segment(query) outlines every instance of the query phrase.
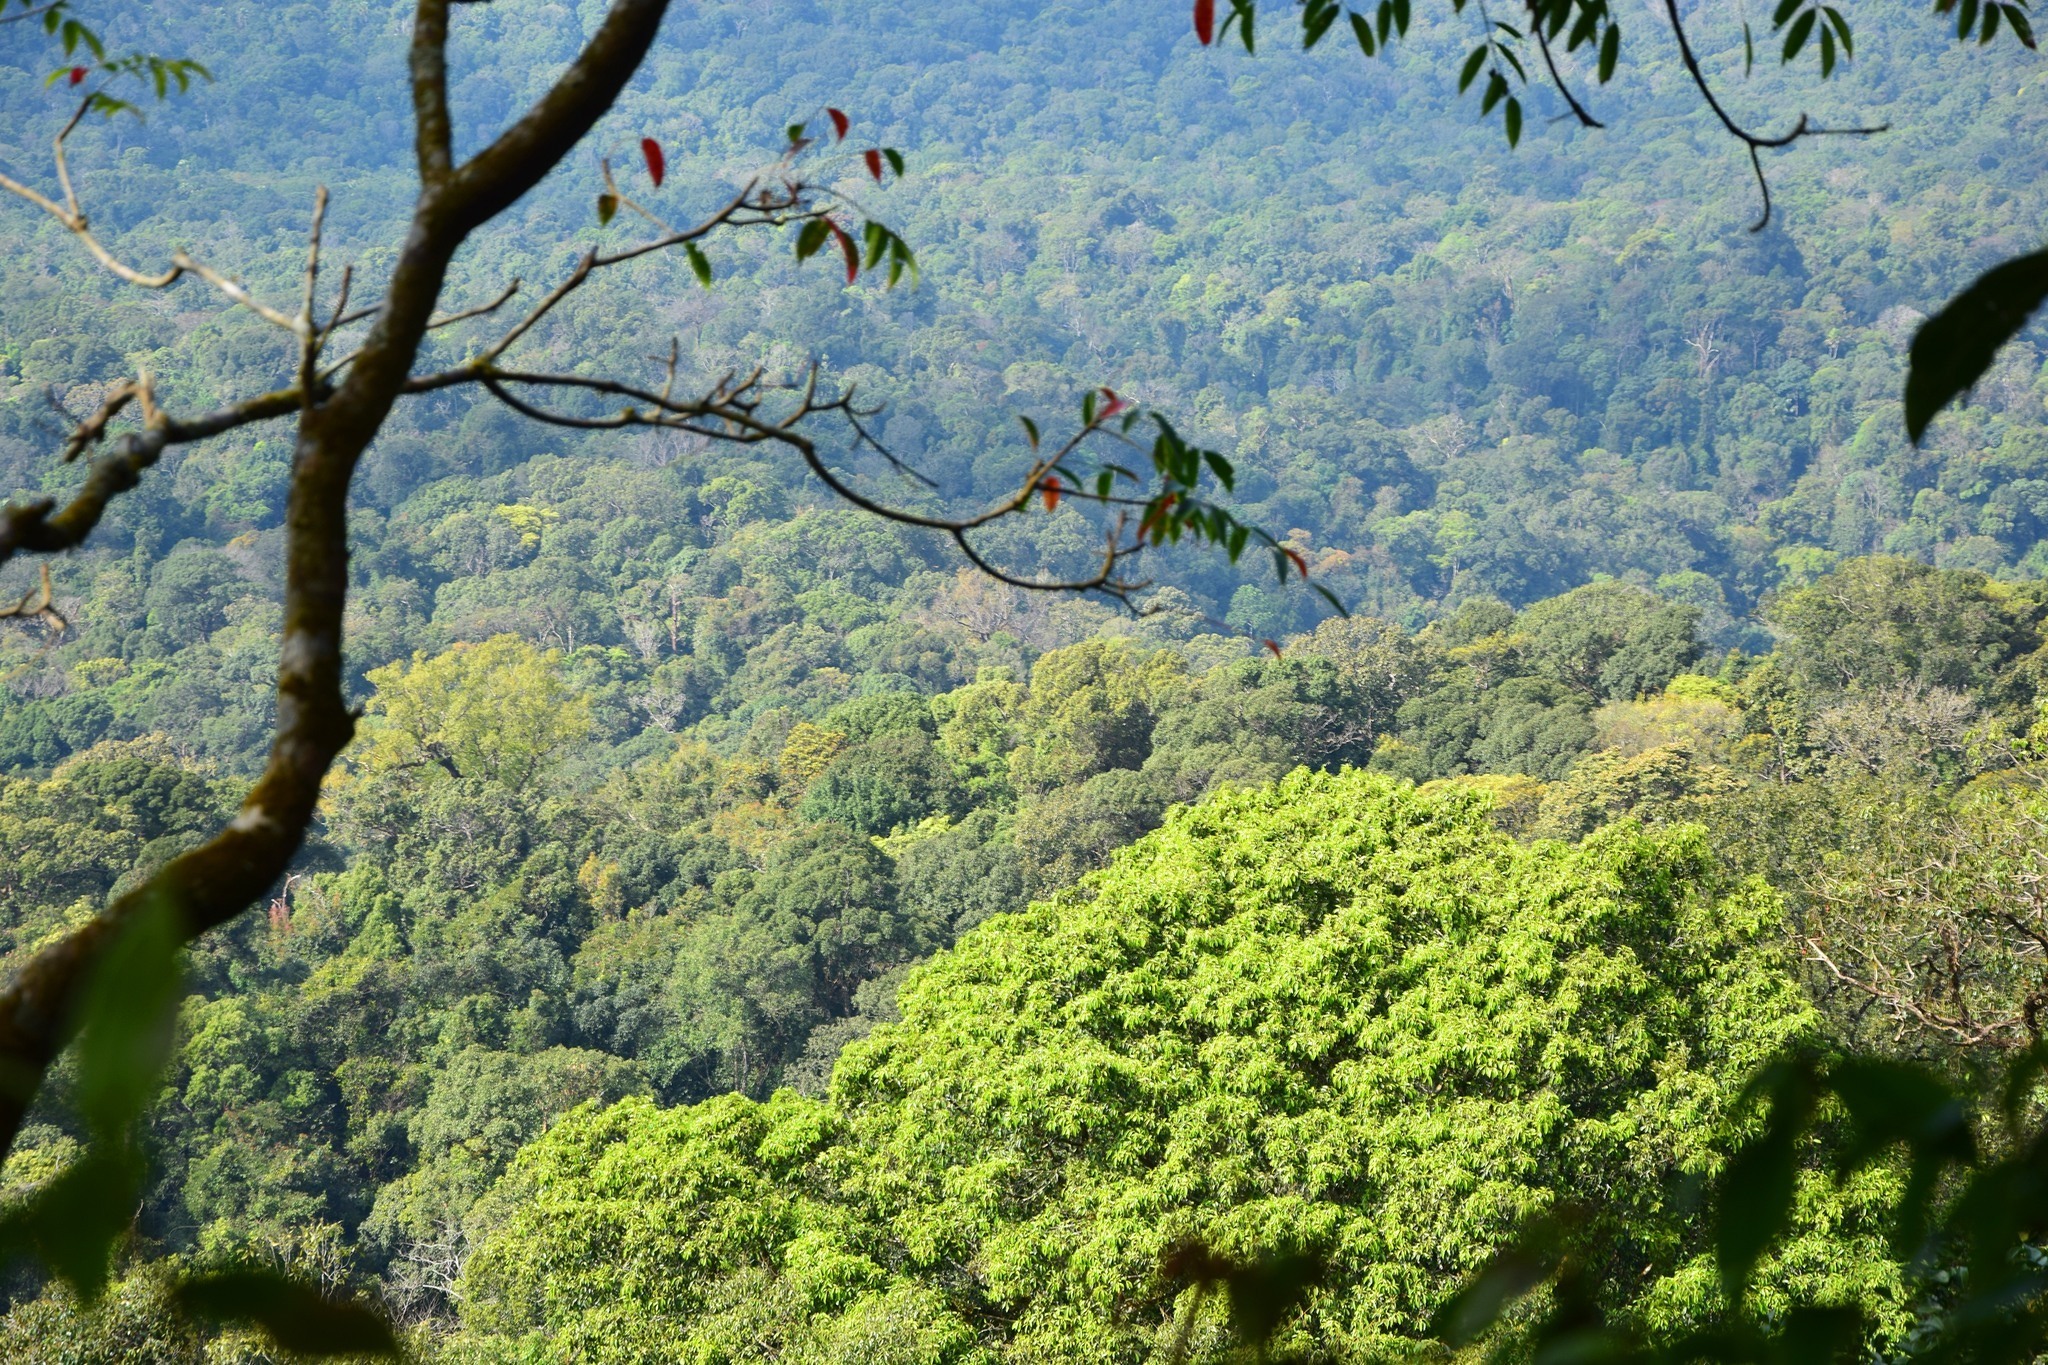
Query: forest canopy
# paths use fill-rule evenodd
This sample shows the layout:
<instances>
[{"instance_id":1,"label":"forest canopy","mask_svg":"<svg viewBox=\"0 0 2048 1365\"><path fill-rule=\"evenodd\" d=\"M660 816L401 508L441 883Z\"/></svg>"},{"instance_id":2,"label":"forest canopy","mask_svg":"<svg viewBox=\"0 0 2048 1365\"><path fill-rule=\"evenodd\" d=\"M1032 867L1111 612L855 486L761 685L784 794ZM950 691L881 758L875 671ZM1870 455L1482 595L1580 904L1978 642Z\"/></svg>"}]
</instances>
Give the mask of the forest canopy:
<instances>
[{"instance_id":1,"label":"forest canopy","mask_svg":"<svg viewBox=\"0 0 2048 1365\"><path fill-rule=\"evenodd\" d=\"M1472 91L1519 145L1454 104L1480 6L1363 14L1383 59L1323 0L1292 12L1330 45L1250 43L1251 6L1140 5L855 7L718 0L677 10L582 147L449 249L417 324L407 398L346 461L320 462L321 417L362 356L313 325L340 269L408 260L407 218L626 14L651 4L202 4L94 10L112 57L51 21L69 67L0 26L0 173L47 160L50 125L134 50L195 53L185 96L77 124L61 145L91 221L0 206L0 459L7 548L163 424L255 393L302 428L244 426L164 448L75 550L1 570L0 802L0 952L10 985L263 817L235 804L305 737L293 669L318 656L324 759L296 776L306 831L191 950L132 1054L164 1061L111 1100L98 1033L54 1064L1 1174L2 1350L30 1360L212 1361L403 1340L421 1359L1209 1360L1249 1333L1314 1359L1413 1353L1506 1305L1505 1359L1717 1345L1724 1358L1867 1358L1943 1347L2004 1275L2039 1276L2048 1215L1992 1181L2029 1178L2043 974L2048 371L2024 336L1924 433L1900 400L1911 340L1986 267L2039 244L2031 44L1951 42L1958 15L1834 18L1792 6L1832 79L1801 85L1729 15L1669 15L1692 50L1584 0L1594 41L1486 28L1486 66L1557 38L1560 80ZM1118 569L1059 454L1078 397L1088 440L1139 434L1191 537L1260 555L1192 555L1139 498L1150 582L1091 600L1018 590ZM307 298L303 324L116 285L76 240L88 229L124 260L195 250L258 299ZM1761 228L1746 151L1696 98L1707 82L1756 109L1890 131L1774 150ZM812 379L846 429L807 445L724 440ZM324 468L322 635L303 649L309 468ZM1568 92L1626 21L1630 80L1594 83L1604 130L1574 118ZM413 102L437 15L446 20L447 145ZM643 415L699 401L728 428L624 420L601 386L631 372ZM1722 1190L1767 1169L1783 1207L1737 1236ZM672 257L616 256L653 217L733 226L755 235L669 234ZM2026 35L2024 5L1971 5L1963 27ZM1254 1331L1245 1276L1294 1276ZM944 526L969 504L1003 512L964 541ZM493 372L509 325L535 369ZM2010 1220L1980 1235L1950 1215L1976 1206ZM2002 1299L2040 1317L2048 1279ZM325 267L306 268L317 186Z\"/></svg>"},{"instance_id":2,"label":"forest canopy","mask_svg":"<svg viewBox=\"0 0 2048 1365\"><path fill-rule=\"evenodd\" d=\"M1710 1310L1712 1281L1683 1189L1716 1167L1732 1101L1755 1068L1820 1027L1778 945L1784 908L1761 886L1717 895L1702 839L1619 827L1577 846L1521 847L1491 826L1484 800L1350 772L1221 796L1176 815L1071 893L983 925L901 987L901 1018L844 1053L824 1103L784 1092L764 1106L736 1098L670 1111L639 1101L574 1113L519 1158L490 1197L461 1290L469 1332L596 1361L769 1354L799 1358L1150 1360L1185 1286L1159 1270L1176 1244L1200 1242L1242 1259L1311 1250L1326 1256L1331 1280L1278 1345L1311 1355L1367 1358L1424 1335L1435 1309L1525 1221L1566 1201L1591 1201L1628 1227L1629 1260L1599 1269L1624 1309L1664 1327ZM1849 1193L1814 1182L1809 1227L1773 1269L1787 1291L1849 1293L1898 1306L1899 1286Z\"/></svg>"}]
</instances>

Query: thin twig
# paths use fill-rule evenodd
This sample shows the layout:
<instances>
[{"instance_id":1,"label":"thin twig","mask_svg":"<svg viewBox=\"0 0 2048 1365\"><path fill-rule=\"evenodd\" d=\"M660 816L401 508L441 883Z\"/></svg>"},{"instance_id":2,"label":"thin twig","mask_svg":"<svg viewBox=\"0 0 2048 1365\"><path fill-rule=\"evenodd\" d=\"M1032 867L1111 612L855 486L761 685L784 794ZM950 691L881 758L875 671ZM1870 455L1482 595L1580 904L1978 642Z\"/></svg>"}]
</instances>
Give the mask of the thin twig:
<instances>
[{"instance_id":1,"label":"thin twig","mask_svg":"<svg viewBox=\"0 0 2048 1365\"><path fill-rule=\"evenodd\" d=\"M182 250L174 253L173 260L176 265L212 285L234 303L247 308L274 326L286 331L295 333L299 330L296 321L290 316L258 300L244 287L209 267L195 260Z\"/></svg>"},{"instance_id":2,"label":"thin twig","mask_svg":"<svg viewBox=\"0 0 2048 1365\"><path fill-rule=\"evenodd\" d=\"M27 617L41 618L54 632L61 633L68 629L68 621L55 609L50 565L46 562L40 565L40 585L24 593L16 603L6 607L0 607L0 619Z\"/></svg>"},{"instance_id":3,"label":"thin twig","mask_svg":"<svg viewBox=\"0 0 2048 1365\"><path fill-rule=\"evenodd\" d=\"M1576 96L1562 75L1555 61L1542 16L1535 2L1531 0L1529 10L1532 28L1542 55L1554 85L1582 126L1602 130L1606 125L1594 117Z\"/></svg>"},{"instance_id":4,"label":"thin twig","mask_svg":"<svg viewBox=\"0 0 2048 1365\"><path fill-rule=\"evenodd\" d=\"M315 312L324 221L329 199L325 185L317 186L304 274L301 309L296 322L300 350L299 385L301 401L305 410L310 411L316 401L319 353L326 333L316 322Z\"/></svg>"}]
</instances>

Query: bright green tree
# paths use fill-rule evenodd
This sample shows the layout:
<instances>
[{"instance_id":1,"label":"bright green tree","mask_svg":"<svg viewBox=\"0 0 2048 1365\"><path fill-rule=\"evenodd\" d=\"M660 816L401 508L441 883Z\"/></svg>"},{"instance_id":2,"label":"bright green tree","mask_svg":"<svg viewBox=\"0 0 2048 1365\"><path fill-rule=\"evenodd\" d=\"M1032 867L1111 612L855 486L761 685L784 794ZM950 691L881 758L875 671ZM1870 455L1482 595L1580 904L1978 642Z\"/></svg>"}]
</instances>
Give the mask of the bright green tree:
<instances>
[{"instance_id":1,"label":"bright green tree","mask_svg":"<svg viewBox=\"0 0 2048 1365\"><path fill-rule=\"evenodd\" d=\"M1147 1360L1186 1301L1174 1251L1195 1242L1238 1260L1302 1251L1323 1259L1327 1276L1284 1331L1287 1346L1314 1354L1403 1350L1427 1334L1430 1315L1530 1217L1583 1201L1617 1248L1597 1272L1610 1307L1662 1331L1717 1311L1704 1234L1684 1192L1720 1164L1744 1079L1767 1058L1815 1037L1818 1024L1777 945L1781 908L1768 891L1716 889L1699 835L1617 826L1580 846L1519 846L1493 828L1479 797L1423 796L1392 780L1356 773L1294 776L1267 790L1230 792L1176 816L1079 891L984 924L903 986L902 1017L842 1053L828 1102L723 1100L666 1113L638 1103L572 1118L521 1156L488 1205L463 1289L472 1343L609 1362L774 1353L781 1359L826 1360L866 1331L876 1360ZM1766 1308L1796 1289L1894 1303L1897 1273L1860 1213L1870 1188L1803 1183L1803 1227L1764 1273Z\"/></svg>"}]
</instances>

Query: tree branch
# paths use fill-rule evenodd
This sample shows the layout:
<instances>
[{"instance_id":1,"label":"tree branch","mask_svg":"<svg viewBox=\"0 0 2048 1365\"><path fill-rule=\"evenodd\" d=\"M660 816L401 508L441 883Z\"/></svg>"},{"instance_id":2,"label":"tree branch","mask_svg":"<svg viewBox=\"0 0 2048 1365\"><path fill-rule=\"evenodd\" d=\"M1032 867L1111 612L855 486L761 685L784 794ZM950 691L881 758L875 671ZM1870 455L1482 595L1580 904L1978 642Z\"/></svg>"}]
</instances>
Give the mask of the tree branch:
<instances>
[{"instance_id":1,"label":"tree branch","mask_svg":"<svg viewBox=\"0 0 2048 1365\"><path fill-rule=\"evenodd\" d=\"M420 0L416 8L409 62L416 131L416 157L419 176L424 187L434 187L446 179L452 168L452 127L447 102L446 55L449 15L448 0Z\"/></svg>"},{"instance_id":2,"label":"tree branch","mask_svg":"<svg viewBox=\"0 0 2048 1365\"><path fill-rule=\"evenodd\" d=\"M1761 164L1760 151L1787 147L1801 138L1819 136L1870 136L1888 131L1888 124L1864 127L1838 128L1816 127L1803 112L1794 127L1785 134L1773 137L1751 133L1735 121L1715 95L1692 48L1675 0L1663 0L1666 13L1675 35L1683 62L1692 80L1712 112L1730 134L1745 144L1762 199L1761 214L1749 230L1753 233L1761 232L1769 223L1773 209L1769 185Z\"/></svg>"},{"instance_id":3,"label":"tree branch","mask_svg":"<svg viewBox=\"0 0 2048 1365\"><path fill-rule=\"evenodd\" d=\"M1562 75L1555 61L1543 17L1535 0L1530 0L1529 9L1532 30L1555 88L1565 100L1570 110L1582 126L1595 129L1604 129L1605 125L1593 116L1576 96Z\"/></svg>"},{"instance_id":4,"label":"tree branch","mask_svg":"<svg viewBox=\"0 0 2048 1365\"><path fill-rule=\"evenodd\" d=\"M609 108L655 39L669 0L614 0L605 19L573 64L528 112L452 176L451 186L457 193L462 230L470 231L507 209L554 167Z\"/></svg>"},{"instance_id":5,"label":"tree branch","mask_svg":"<svg viewBox=\"0 0 2048 1365\"><path fill-rule=\"evenodd\" d=\"M108 452L88 462L85 483L60 510L54 499L44 498L0 508L0 565L21 553L53 553L77 548L97 525L113 498L137 485L143 472L156 463L166 448L202 440L242 426L290 415L301 407L298 389L273 391L192 420L173 420L155 409L148 376L117 387L96 412L79 424L65 441L64 458L70 462L104 438L106 424L131 401L138 399L144 404L144 428L122 435Z\"/></svg>"},{"instance_id":6,"label":"tree branch","mask_svg":"<svg viewBox=\"0 0 2048 1365\"><path fill-rule=\"evenodd\" d=\"M475 382L510 409L532 420L576 430L611 430L640 427L683 430L712 439L749 444L772 441L794 451L818 479L839 498L886 521L945 534L977 569L1010 586L1045 592L1098 592L1126 601L1150 582L1117 578L1120 565L1148 548L1143 530L1127 542L1128 517L1121 513L1107 535L1104 557L1097 571L1086 578L1052 581L1016 576L991 564L971 542L970 533L1023 511L1033 497L1046 491L1049 477L1089 437L1103 430L1101 417L1030 467L1015 494L970 516L950 518L915 512L870 497L847 483L826 461L815 442L796 428L809 418L826 413L840 413L868 443L850 390L822 403L816 396L818 372L815 365L792 411L771 420L760 414L760 371L736 383L724 379L702 398L679 402L669 394L603 377L501 370L479 361L414 381L408 391L427 391ZM507 385L568 389L628 399L629 405L614 413L589 417L554 412L519 397ZM1061 495L1096 504L1144 506L1150 501L1096 494L1082 488L1060 488Z\"/></svg>"},{"instance_id":7,"label":"tree branch","mask_svg":"<svg viewBox=\"0 0 2048 1365\"><path fill-rule=\"evenodd\" d=\"M147 905L166 906L188 941L242 913L285 873L314 814L323 778L355 728L342 691L342 634L348 582L347 489L357 463L402 392L446 279L447 266L469 233L508 207L543 177L613 103L655 39L668 0L615 0L595 35L547 95L473 163L437 179L431 174L445 98L432 63L415 62L414 83L423 156L421 196L369 335L341 385L304 403L297 388L284 395L286 410L301 409L285 523L287 546L275 735L265 769L232 822L205 844L174 859L91 921L34 954L0 993L0 1157L11 1148L45 1072L69 1038L82 989L117 931ZM124 440L101 479L102 492L59 530L47 507L5 520L15 548L64 548L81 540L112 492L131 483L169 440L168 423L160 422ZM420 0L427 33L415 32L415 59L444 47L446 0Z\"/></svg>"}]
</instances>

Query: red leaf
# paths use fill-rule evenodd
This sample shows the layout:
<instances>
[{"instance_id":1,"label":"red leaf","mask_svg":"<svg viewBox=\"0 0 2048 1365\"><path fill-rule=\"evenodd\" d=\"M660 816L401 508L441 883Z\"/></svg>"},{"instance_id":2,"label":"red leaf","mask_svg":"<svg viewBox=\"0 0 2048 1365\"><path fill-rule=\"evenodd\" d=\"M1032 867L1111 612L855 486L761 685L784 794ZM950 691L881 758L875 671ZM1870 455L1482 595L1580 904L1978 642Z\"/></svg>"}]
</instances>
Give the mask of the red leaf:
<instances>
[{"instance_id":1,"label":"red leaf","mask_svg":"<svg viewBox=\"0 0 2048 1365\"><path fill-rule=\"evenodd\" d=\"M1214 35L1215 5L1214 0L1195 0L1193 8L1193 21L1196 34L1200 42L1206 46L1212 43Z\"/></svg>"},{"instance_id":2,"label":"red leaf","mask_svg":"<svg viewBox=\"0 0 2048 1365\"><path fill-rule=\"evenodd\" d=\"M1280 646L1272 639L1266 639L1262 642L1265 648L1272 652L1275 658L1279 659L1283 657L1282 650Z\"/></svg>"},{"instance_id":3,"label":"red leaf","mask_svg":"<svg viewBox=\"0 0 2048 1365\"><path fill-rule=\"evenodd\" d=\"M1062 494L1062 485L1056 475L1047 479L1042 486L1042 494L1045 508L1049 511L1056 510Z\"/></svg>"},{"instance_id":4,"label":"red leaf","mask_svg":"<svg viewBox=\"0 0 2048 1365\"><path fill-rule=\"evenodd\" d=\"M827 227L838 243L845 258L848 284L855 283L859 273L859 254L853 239L834 221L826 219Z\"/></svg>"},{"instance_id":5,"label":"red leaf","mask_svg":"<svg viewBox=\"0 0 2048 1365\"><path fill-rule=\"evenodd\" d=\"M850 119L844 112L836 108L828 107L826 111L835 129L837 140L843 140L846 136L850 126Z\"/></svg>"},{"instance_id":6,"label":"red leaf","mask_svg":"<svg viewBox=\"0 0 2048 1365\"><path fill-rule=\"evenodd\" d=\"M87 75L87 68L82 66L70 68L68 79L69 86L76 86L84 81Z\"/></svg>"},{"instance_id":7,"label":"red leaf","mask_svg":"<svg viewBox=\"0 0 2048 1365\"><path fill-rule=\"evenodd\" d=\"M1099 390L1107 401L1106 405L1099 414L1099 418L1104 421L1126 410L1130 405L1111 389L1105 386Z\"/></svg>"},{"instance_id":8,"label":"red leaf","mask_svg":"<svg viewBox=\"0 0 2048 1365\"><path fill-rule=\"evenodd\" d=\"M1309 568L1303 556L1294 550L1283 547L1285 553L1292 562L1305 581L1309 576Z\"/></svg>"},{"instance_id":9,"label":"red leaf","mask_svg":"<svg viewBox=\"0 0 2048 1365\"><path fill-rule=\"evenodd\" d=\"M883 181L882 155L879 149L869 149L863 153L865 162L872 176L878 184Z\"/></svg>"},{"instance_id":10,"label":"red leaf","mask_svg":"<svg viewBox=\"0 0 2048 1365\"><path fill-rule=\"evenodd\" d=\"M659 144L653 138L643 138L640 145L653 183L657 189L661 186L665 177L666 167L664 153Z\"/></svg>"}]
</instances>

